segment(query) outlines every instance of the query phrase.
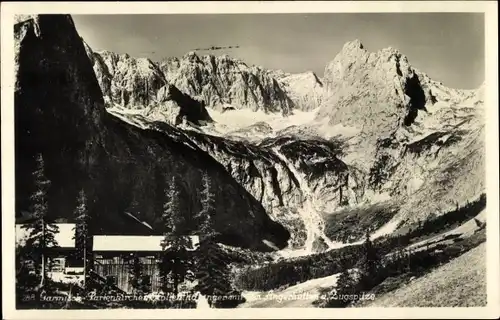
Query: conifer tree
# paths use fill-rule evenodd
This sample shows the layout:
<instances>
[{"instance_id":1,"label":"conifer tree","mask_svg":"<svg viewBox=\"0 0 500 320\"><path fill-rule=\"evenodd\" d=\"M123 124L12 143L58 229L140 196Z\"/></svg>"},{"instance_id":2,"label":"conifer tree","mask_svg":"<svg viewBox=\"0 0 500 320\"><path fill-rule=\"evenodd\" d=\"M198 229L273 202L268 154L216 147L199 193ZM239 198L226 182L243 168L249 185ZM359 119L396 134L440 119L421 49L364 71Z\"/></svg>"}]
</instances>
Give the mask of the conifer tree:
<instances>
[{"instance_id":1,"label":"conifer tree","mask_svg":"<svg viewBox=\"0 0 500 320\"><path fill-rule=\"evenodd\" d=\"M39 291L44 290L46 286L48 268L47 261L47 248L54 248L58 246L55 236L59 231L58 226L50 222L48 215L48 208L47 193L51 182L46 178L44 170L44 162L43 157L40 153L36 159L37 167L33 174L36 191L31 195L33 218L31 222L23 225L22 228L27 230L28 234L25 247L35 264L35 272L41 278L38 287Z\"/></svg>"},{"instance_id":2,"label":"conifer tree","mask_svg":"<svg viewBox=\"0 0 500 320\"><path fill-rule=\"evenodd\" d=\"M83 189L78 193L77 206L74 212L75 220L74 234L73 238L75 241L76 257L79 261L83 261L84 273L84 277L83 288L85 292L88 289L90 276L89 274L93 264L92 245L92 235L90 231L90 215L87 206L87 198Z\"/></svg>"},{"instance_id":3,"label":"conifer tree","mask_svg":"<svg viewBox=\"0 0 500 320\"><path fill-rule=\"evenodd\" d=\"M193 279L193 264L188 252L193 246L191 239L187 234L187 222L181 209L180 204L180 193L175 176L172 176L172 180L165 191L166 201L162 218L165 225L165 237L162 243L162 250L160 266L160 274L163 290L177 295L179 287L184 281Z\"/></svg>"},{"instance_id":4,"label":"conifer tree","mask_svg":"<svg viewBox=\"0 0 500 320\"><path fill-rule=\"evenodd\" d=\"M363 244L363 257L361 262L360 273L360 281L359 283L361 291L367 291L371 289L377 280L377 274L380 264L380 258L376 248L373 244L370 238L370 233L366 232L365 241Z\"/></svg>"},{"instance_id":5,"label":"conifer tree","mask_svg":"<svg viewBox=\"0 0 500 320\"><path fill-rule=\"evenodd\" d=\"M199 226L200 242L198 249L196 253L197 261L196 277L198 281L195 290L199 291L202 295L209 297L208 301L211 306L223 306L224 302L228 302L221 300L215 301L214 299L230 294L235 294L231 284L229 259L225 253L214 239L218 234L214 231L215 213L215 199L211 184L208 175L204 174L202 181L203 181L201 196L202 209L196 217Z\"/></svg>"},{"instance_id":6,"label":"conifer tree","mask_svg":"<svg viewBox=\"0 0 500 320\"><path fill-rule=\"evenodd\" d=\"M334 307L340 308L345 307L353 301L344 298L344 297L357 294L358 284L357 280L345 263L342 273L338 277L335 289L335 295L330 297L330 299L326 305L327 307L336 308Z\"/></svg>"}]
</instances>

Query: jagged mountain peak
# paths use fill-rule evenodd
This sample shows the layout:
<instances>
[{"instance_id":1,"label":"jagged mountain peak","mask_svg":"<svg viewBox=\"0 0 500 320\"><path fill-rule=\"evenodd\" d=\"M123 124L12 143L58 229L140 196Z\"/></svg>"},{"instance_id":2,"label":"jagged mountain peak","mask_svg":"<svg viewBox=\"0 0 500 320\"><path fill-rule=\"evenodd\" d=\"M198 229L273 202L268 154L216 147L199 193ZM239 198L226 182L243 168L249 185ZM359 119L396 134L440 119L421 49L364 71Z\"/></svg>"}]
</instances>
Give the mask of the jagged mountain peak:
<instances>
[{"instance_id":1,"label":"jagged mountain peak","mask_svg":"<svg viewBox=\"0 0 500 320\"><path fill-rule=\"evenodd\" d=\"M342 52L356 51L361 50L365 50L364 47L364 46L360 40L358 39L354 39L356 40L349 41L344 44L342 50Z\"/></svg>"},{"instance_id":2,"label":"jagged mountain peak","mask_svg":"<svg viewBox=\"0 0 500 320\"><path fill-rule=\"evenodd\" d=\"M224 55L219 56L209 55L199 56L195 54L189 53L178 59L165 59L158 63L167 80L178 87L181 91L205 102L209 106L220 109L225 105L230 105L235 109L249 108L256 111L261 110L268 112L280 112L287 115L294 107L294 103L270 72L259 66L249 66L241 60Z\"/></svg>"},{"instance_id":3,"label":"jagged mountain peak","mask_svg":"<svg viewBox=\"0 0 500 320\"><path fill-rule=\"evenodd\" d=\"M408 58L397 49L390 47L373 52L366 50L358 39L345 44L343 48L325 68L324 82L329 92L329 98L322 105L318 118L329 119L329 124L341 124L359 128L370 136L383 136L395 131L402 126L411 125L417 116L419 110L426 111L426 104L431 105L437 100L432 91L430 79L425 74L420 73L409 63Z\"/></svg>"},{"instance_id":4,"label":"jagged mountain peak","mask_svg":"<svg viewBox=\"0 0 500 320\"><path fill-rule=\"evenodd\" d=\"M181 59L185 60L193 62L199 62L200 60L199 56L198 55L195 51L190 51L181 57L183 58Z\"/></svg>"},{"instance_id":5,"label":"jagged mountain peak","mask_svg":"<svg viewBox=\"0 0 500 320\"><path fill-rule=\"evenodd\" d=\"M183 93L166 79L165 75L158 65L148 58L134 58L127 54L119 54L105 50L94 52L87 45L86 50L92 64L109 110L130 110L142 112L157 120L165 121L171 124L179 124L185 115L186 120L196 124L201 124L212 121L203 103L192 98Z\"/></svg>"},{"instance_id":6,"label":"jagged mountain peak","mask_svg":"<svg viewBox=\"0 0 500 320\"><path fill-rule=\"evenodd\" d=\"M343 76L347 74L341 72L342 71L350 71L354 65L365 65L368 67L380 67L384 69L388 72L392 71L398 73L399 76L403 76L399 73L406 71L409 73L414 69L409 65L408 58L404 55L396 48L390 46L377 51L370 51L366 49L358 39L345 43L342 49L335 57L332 62L328 63L325 69L324 77L327 78L334 76ZM350 72L348 74L354 74ZM343 70L344 68L348 70Z\"/></svg>"},{"instance_id":7,"label":"jagged mountain peak","mask_svg":"<svg viewBox=\"0 0 500 320\"><path fill-rule=\"evenodd\" d=\"M91 60L108 105L137 110L154 107L155 99L158 95L158 90L168 83L174 85L182 92L201 102L208 107L224 111L229 105L231 110L243 109L288 115L292 113L293 109L310 110L318 106L318 96L322 95L323 81L312 71L299 74L291 74L278 70L270 70L261 66L248 64L238 58L232 57L227 54L220 55L206 54L202 55L193 50L181 56L164 58L158 62L154 62L146 58L136 58L124 53L116 53L105 50L92 52L91 48L86 44L86 49Z\"/></svg>"}]
</instances>

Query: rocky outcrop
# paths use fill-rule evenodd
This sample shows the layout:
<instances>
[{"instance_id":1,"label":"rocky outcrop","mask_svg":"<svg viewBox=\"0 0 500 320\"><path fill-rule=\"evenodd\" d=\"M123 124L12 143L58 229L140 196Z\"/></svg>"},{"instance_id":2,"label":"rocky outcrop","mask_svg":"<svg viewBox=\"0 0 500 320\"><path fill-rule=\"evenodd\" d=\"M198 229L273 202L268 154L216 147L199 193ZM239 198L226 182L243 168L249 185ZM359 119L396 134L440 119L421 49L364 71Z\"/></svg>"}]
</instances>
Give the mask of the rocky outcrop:
<instances>
[{"instance_id":1,"label":"rocky outcrop","mask_svg":"<svg viewBox=\"0 0 500 320\"><path fill-rule=\"evenodd\" d=\"M164 132L168 136L176 136L176 140L189 141L209 154L220 163L233 178L260 202L272 217L286 227L291 233L290 246L297 247L303 245L306 239L304 221L312 221L309 217L320 211L327 210L335 210L344 206L355 205L363 198L364 186L363 181L356 169L345 164L341 159L343 146L340 142L321 140L300 140L290 137L282 137L265 140L259 144L242 141L237 141L196 131L189 128L183 129L173 128L160 121L152 122L141 115L116 115L135 126ZM314 210L307 207L307 203L314 203ZM321 222L316 218L315 222L318 226Z\"/></svg>"},{"instance_id":2,"label":"rocky outcrop","mask_svg":"<svg viewBox=\"0 0 500 320\"><path fill-rule=\"evenodd\" d=\"M271 250L267 242L278 248L285 247L290 236L287 230L269 218L261 204L231 177L225 168L176 129L163 123L162 132L152 129L144 129L133 126L106 112L102 92L82 42L69 15L43 15L16 23L15 28L17 72L15 93L16 165L16 212L30 211L30 195L35 191L31 173L35 168L34 155L43 154L47 179L51 181L48 197L49 217L72 219L78 192L83 189L87 193L89 211L93 219L93 232L108 234L124 233L135 234L145 232L135 221L127 220L124 211L129 211L153 227L153 232L160 234L164 231L161 216L166 198L164 190L175 176L181 199L181 208L192 232L196 232L197 224L192 218L201 208L199 192L202 186L202 176L207 175L212 183L216 206L215 228L222 233L221 240L229 244L261 250ZM143 61L147 73L128 71L122 75L133 74L160 88L164 85L161 77L156 78L156 70L147 61ZM145 101L152 97L132 91L139 88L125 84L122 93L129 92L128 101ZM105 65L109 73L118 65ZM174 90L167 94L175 95Z\"/></svg>"},{"instance_id":3,"label":"rocky outcrop","mask_svg":"<svg viewBox=\"0 0 500 320\"><path fill-rule=\"evenodd\" d=\"M163 74L153 62L146 58L135 58L131 57L127 54L117 54L109 51L93 52L87 44L86 49L94 68L98 80L102 90L105 101L111 106L116 105L130 109L141 109L155 103L158 90L168 84Z\"/></svg>"},{"instance_id":4,"label":"rocky outcrop","mask_svg":"<svg viewBox=\"0 0 500 320\"><path fill-rule=\"evenodd\" d=\"M425 220L430 216L443 214L467 203L476 200L485 189L485 135L483 105L480 89L474 93L461 92L460 97L453 93L448 100L439 100L442 95L438 96L438 101L416 124L414 130L394 137L390 140L392 148L379 148L379 154L386 154L387 165L383 171L388 179L381 185L381 189L388 193L393 197L401 199L402 206L398 217L408 222L414 222L418 220ZM392 155L387 151L392 149ZM449 101L461 101L456 103Z\"/></svg>"},{"instance_id":5,"label":"rocky outcrop","mask_svg":"<svg viewBox=\"0 0 500 320\"><path fill-rule=\"evenodd\" d=\"M324 90L322 82L314 73L290 74L277 70L268 70L258 66L250 66L240 60L231 58L226 55L220 56L207 55L201 56L191 52L179 58L168 58L157 63L145 58L135 58L125 54L118 54L107 51L95 52L85 43L86 50L91 61L108 107L137 111L143 111L150 116L154 116L153 120L162 120L174 123L180 107L185 105L173 100L173 105L163 101L164 91L170 91L173 86L187 96L191 97L195 106L188 113L196 116L188 121L199 124L196 120L211 121L204 107L210 107L223 111L236 110L246 108L253 110L290 115L294 109L311 110L318 107L324 96Z\"/></svg>"},{"instance_id":6,"label":"rocky outcrop","mask_svg":"<svg viewBox=\"0 0 500 320\"><path fill-rule=\"evenodd\" d=\"M318 118L328 118L331 125L342 124L361 128L363 132L373 136L386 136L392 133L402 126L409 126L414 122L419 110L425 110L427 103L432 103L433 99L430 90L424 91L421 85L423 79L409 63L407 58L394 48L388 48L375 52L368 52L358 40L344 44L342 51L325 67L324 82L328 90L329 98L324 101L318 114Z\"/></svg>"},{"instance_id":7,"label":"rocky outcrop","mask_svg":"<svg viewBox=\"0 0 500 320\"><path fill-rule=\"evenodd\" d=\"M183 118L197 125L201 125L212 121L202 101L195 100L190 96L183 93L165 79L165 76L158 66L150 60L145 58L134 58L126 54L117 54L109 51L93 52L91 48L85 44L85 49L91 61L105 100L107 107L130 111L141 111L156 120L162 120L175 125L181 123Z\"/></svg>"},{"instance_id":8,"label":"rocky outcrop","mask_svg":"<svg viewBox=\"0 0 500 320\"><path fill-rule=\"evenodd\" d=\"M294 103L283 89L281 84L265 69L255 66L250 66L239 60L231 58L227 55L219 56L208 55L199 56L193 51L180 58L170 58L160 62L159 66L168 81L176 86L182 91L198 99L202 100L209 106L221 109L228 105L235 109L250 108L255 111L260 110L267 112L278 112L286 115L290 113L294 107Z\"/></svg>"},{"instance_id":9,"label":"rocky outcrop","mask_svg":"<svg viewBox=\"0 0 500 320\"><path fill-rule=\"evenodd\" d=\"M299 140L289 137L283 137L267 139L257 145L243 141L233 141L228 139L190 131L184 133L198 146L214 157L242 186L258 200L274 218L285 226L292 233L291 246L299 246L309 239L304 234L308 227L303 224L311 220L310 216L314 216L316 212L326 211L333 211L349 205L355 205L363 199L364 185L356 170L347 165L339 158L342 154L342 145L336 142L321 140ZM317 218L313 218L317 228L322 222ZM317 234L312 237L319 237L325 235ZM313 208L309 208L309 204L313 204Z\"/></svg>"}]
</instances>

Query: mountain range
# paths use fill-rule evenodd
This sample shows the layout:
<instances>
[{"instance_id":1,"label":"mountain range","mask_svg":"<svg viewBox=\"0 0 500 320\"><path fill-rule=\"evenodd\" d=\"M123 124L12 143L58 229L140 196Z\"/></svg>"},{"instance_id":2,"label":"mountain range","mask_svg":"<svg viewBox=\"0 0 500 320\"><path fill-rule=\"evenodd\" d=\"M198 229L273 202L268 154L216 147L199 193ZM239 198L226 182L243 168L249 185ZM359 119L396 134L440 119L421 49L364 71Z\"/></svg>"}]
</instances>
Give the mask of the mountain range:
<instances>
[{"instance_id":1,"label":"mountain range","mask_svg":"<svg viewBox=\"0 0 500 320\"><path fill-rule=\"evenodd\" d=\"M367 212L375 205L391 211L372 226L375 236L381 236L418 222L439 215L478 198L484 191L484 85L475 90L450 89L412 66L405 55L392 47L370 53L359 40L347 42L326 66L322 76L311 72L293 74L252 65L228 56L199 55L195 52L158 61L105 51L95 51L80 38L70 16L40 16L19 21L15 26L17 71L16 80L16 173L23 183L16 184L18 210L29 210L26 200L33 191L32 173L35 153L44 153L48 176L54 187L49 200L52 215L70 219L79 189L84 188L94 201L90 209L99 219L98 232L139 232L121 216L135 202L134 213L158 232L162 231L160 217L165 198L162 189L175 175L187 220L200 210L200 190L202 175L208 175L213 182L217 206L217 226L227 244L264 251L276 250L299 255L337 248L346 244L325 235L327 219L341 210L361 209ZM235 121L239 116L246 117L246 122Z\"/></svg>"}]
</instances>

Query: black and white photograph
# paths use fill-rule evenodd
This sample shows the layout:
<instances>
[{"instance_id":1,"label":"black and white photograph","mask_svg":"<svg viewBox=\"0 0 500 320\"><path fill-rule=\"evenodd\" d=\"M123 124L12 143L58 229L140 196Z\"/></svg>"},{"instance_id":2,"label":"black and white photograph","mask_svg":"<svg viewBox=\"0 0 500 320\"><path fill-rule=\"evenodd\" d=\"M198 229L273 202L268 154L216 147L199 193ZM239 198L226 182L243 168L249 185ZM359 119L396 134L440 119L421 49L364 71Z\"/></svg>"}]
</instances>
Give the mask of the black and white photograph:
<instances>
[{"instance_id":1,"label":"black and white photograph","mask_svg":"<svg viewBox=\"0 0 500 320\"><path fill-rule=\"evenodd\" d=\"M12 290L2 295L9 296L16 311L61 311L101 310L123 314L124 309L142 309L142 319L151 311L188 309L205 317L217 308L250 316L254 310L281 309L288 318L299 316L286 309L312 310L330 315L366 308L492 308L498 313L498 282L494 290L487 274L498 272L498 101L490 92L498 90L498 78L487 76L497 72L498 54L488 53L489 41L498 46L488 26L497 2L477 2L462 10L355 12L352 0L348 11L315 11L313 1L301 11L217 12L217 2L206 12L170 12L150 4L148 13L130 11L107 11L96 2L91 13L68 10L17 12L12 2L7 20L2 2L2 230L10 229L10 238L3 238L4 280L11 279Z\"/></svg>"}]
</instances>

